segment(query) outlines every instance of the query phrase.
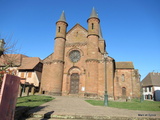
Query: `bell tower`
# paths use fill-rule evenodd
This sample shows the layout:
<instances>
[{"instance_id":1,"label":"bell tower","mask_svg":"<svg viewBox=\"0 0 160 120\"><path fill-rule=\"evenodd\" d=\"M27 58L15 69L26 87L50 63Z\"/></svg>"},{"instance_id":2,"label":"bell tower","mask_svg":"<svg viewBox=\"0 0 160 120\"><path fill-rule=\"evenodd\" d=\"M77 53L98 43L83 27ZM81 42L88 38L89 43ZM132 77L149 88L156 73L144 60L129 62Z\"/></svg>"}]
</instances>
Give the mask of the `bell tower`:
<instances>
[{"instance_id":1,"label":"bell tower","mask_svg":"<svg viewBox=\"0 0 160 120\"><path fill-rule=\"evenodd\" d=\"M88 44L87 48L87 52L88 56L86 61L87 67L87 72L86 89L86 93L88 97L90 95L97 96L98 88L97 86L98 82L98 52L99 36L99 25L100 21L96 12L94 8L93 8L90 16L88 20L87 19L88 25L88 34L87 39L88 37L87 46Z\"/></svg>"},{"instance_id":2,"label":"bell tower","mask_svg":"<svg viewBox=\"0 0 160 120\"><path fill-rule=\"evenodd\" d=\"M52 61L52 74L51 72L52 79L50 85L51 94L60 95L62 94L62 87L63 79L64 63L64 59L65 47L66 35L66 31L68 24L67 24L64 11L63 11L61 15L59 20L56 23L56 35L55 39L54 54L52 58L53 58Z\"/></svg>"}]
</instances>

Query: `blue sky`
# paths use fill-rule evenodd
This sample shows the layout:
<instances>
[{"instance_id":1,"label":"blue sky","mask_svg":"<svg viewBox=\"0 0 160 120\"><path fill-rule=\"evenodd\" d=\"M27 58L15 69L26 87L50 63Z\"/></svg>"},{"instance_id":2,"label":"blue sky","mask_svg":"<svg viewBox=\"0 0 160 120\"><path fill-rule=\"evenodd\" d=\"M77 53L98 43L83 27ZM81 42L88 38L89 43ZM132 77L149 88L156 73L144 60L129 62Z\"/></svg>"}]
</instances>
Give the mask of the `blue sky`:
<instances>
[{"instance_id":1,"label":"blue sky","mask_svg":"<svg viewBox=\"0 0 160 120\"><path fill-rule=\"evenodd\" d=\"M7 39L11 37L11 41L17 41L16 48L20 49L18 53L24 54L31 57L39 57L43 59L53 52L54 48L55 26L56 21L58 20L63 10L65 11L67 21L69 25L67 30L70 30L74 25L78 23L87 29L87 20L89 17L92 9L94 6L96 10L101 21L100 23L102 28L103 37L106 41L107 45L107 51L111 57L112 57L117 61L132 61L136 69L138 69L142 77L140 78L142 79L150 72L160 72L160 0L0 0L0 38L5 38Z\"/></svg>"}]
</instances>

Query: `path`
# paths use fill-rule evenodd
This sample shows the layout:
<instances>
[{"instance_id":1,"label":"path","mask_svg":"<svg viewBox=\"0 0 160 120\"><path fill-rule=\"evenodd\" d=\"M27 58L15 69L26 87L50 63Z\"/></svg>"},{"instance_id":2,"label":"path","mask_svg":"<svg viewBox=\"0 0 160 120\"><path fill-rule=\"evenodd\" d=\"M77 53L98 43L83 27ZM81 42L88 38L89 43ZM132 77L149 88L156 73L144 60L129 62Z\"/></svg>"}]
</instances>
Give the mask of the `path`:
<instances>
[{"instance_id":1,"label":"path","mask_svg":"<svg viewBox=\"0 0 160 120\"><path fill-rule=\"evenodd\" d=\"M144 111L130 110L114 108L101 106L94 106L84 101L86 99L82 98L74 97L56 96L54 100L44 104L31 110L30 110L28 114L32 115L32 117L36 117L36 120L39 118L39 119L40 120L40 118L44 118L44 116L50 118L58 118L65 119L63 118L70 119L106 119L110 120L112 119L119 120L116 118L121 118L121 120L124 120L130 118L130 120L133 118L144 119L144 117L151 118L155 118L160 119L160 113L159 111L153 112L155 111ZM140 115L145 115L143 116L138 116Z\"/></svg>"}]
</instances>

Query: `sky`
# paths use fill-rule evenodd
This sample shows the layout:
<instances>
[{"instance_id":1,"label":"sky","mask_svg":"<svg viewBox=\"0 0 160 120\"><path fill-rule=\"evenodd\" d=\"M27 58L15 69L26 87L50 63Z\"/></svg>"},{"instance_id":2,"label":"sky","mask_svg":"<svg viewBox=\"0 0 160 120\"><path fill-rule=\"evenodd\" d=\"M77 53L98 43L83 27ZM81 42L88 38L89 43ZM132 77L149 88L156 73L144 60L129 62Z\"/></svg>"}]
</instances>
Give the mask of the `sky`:
<instances>
[{"instance_id":1,"label":"sky","mask_svg":"<svg viewBox=\"0 0 160 120\"><path fill-rule=\"evenodd\" d=\"M95 8L98 14L100 21L103 37L106 41L107 45L106 49L110 57L114 58L116 62L125 61L133 61L135 69L138 69L141 76L141 80L150 72L160 72L160 0L0 0L0 39L4 38L6 42L15 43L16 40L16 48L19 54L24 54L30 57L38 57L44 59L54 51L54 42L56 26L56 21L59 19L62 12L64 9L66 18L68 25L67 31L69 31L74 25L78 23L84 27L84 28L88 29L87 20L91 13L93 7Z\"/></svg>"}]
</instances>

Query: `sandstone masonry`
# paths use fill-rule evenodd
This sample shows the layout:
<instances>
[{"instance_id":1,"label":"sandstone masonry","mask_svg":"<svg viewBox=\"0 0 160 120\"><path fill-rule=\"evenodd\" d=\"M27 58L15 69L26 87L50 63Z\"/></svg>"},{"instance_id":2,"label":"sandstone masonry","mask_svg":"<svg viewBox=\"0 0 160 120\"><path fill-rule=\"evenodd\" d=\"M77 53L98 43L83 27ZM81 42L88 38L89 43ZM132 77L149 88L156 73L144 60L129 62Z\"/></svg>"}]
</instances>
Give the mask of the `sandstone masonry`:
<instances>
[{"instance_id":1,"label":"sandstone masonry","mask_svg":"<svg viewBox=\"0 0 160 120\"><path fill-rule=\"evenodd\" d=\"M56 34L55 41L54 52L43 60L44 65L43 66L42 78L41 83L41 90L44 94L61 95L67 96L72 95L86 97L90 97L103 98L106 90L110 99L116 99L136 98L140 97L140 83L138 70L134 69L133 62L116 62L113 58L109 56L105 59L103 54L107 53L106 51L106 41L103 39L100 26L100 20L95 10L96 9L92 9L91 15L87 21L88 23L88 31L79 24L77 24L67 32L67 27L68 25L66 21L64 11L56 24Z\"/></svg>"}]
</instances>

